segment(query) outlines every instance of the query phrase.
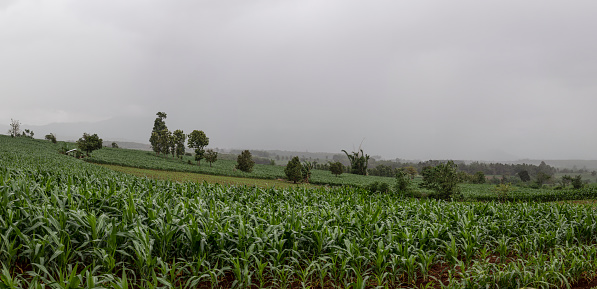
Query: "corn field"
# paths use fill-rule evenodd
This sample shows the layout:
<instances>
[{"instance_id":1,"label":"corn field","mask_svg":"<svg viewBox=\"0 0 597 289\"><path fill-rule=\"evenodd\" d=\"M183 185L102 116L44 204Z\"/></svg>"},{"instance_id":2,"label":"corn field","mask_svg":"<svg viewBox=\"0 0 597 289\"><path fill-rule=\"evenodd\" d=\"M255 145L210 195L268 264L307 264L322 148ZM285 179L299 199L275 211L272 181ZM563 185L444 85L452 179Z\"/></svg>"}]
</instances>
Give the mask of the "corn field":
<instances>
[{"instance_id":1,"label":"corn field","mask_svg":"<svg viewBox=\"0 0 597 289\"><path fill-rule=\"evenodd\" d=\"M159 181L128 176L55 153L50 145L32 140L14 140L0 136L0 288L402 288L567 288L579 280L596 278L597 265L597 212L593 207L546 203L463 203L399 198L388 194L372 195L361 189L346 188L288 189L241 187Z\"/></svg>"}]
</instances>

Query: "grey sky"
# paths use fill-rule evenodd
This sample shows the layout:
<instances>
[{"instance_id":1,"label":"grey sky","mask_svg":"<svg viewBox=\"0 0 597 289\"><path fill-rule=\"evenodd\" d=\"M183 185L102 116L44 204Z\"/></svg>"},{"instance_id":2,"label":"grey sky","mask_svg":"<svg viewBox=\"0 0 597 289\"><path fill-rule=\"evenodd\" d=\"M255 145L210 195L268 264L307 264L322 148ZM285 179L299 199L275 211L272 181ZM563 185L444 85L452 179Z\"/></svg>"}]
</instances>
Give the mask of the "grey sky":
<instances>
[{"instance_id":1,"label":"grey sky","mask_svg":"<svg viewBox=\"0 0 597 289\"><path fill-rule=\"evenodd\" d=\"M507 154L513 157L554 159L573 158L597 159L597 136L594 132L597 104L596 1L472 1L328 1L320 0L272 1L166 1L126 0L80 1L0 0L0 123L7 125L12 117L29 126L57 123L112 121L102 138L147 142L156 111L166 111L169 129L205 130L213 147L337 152L362 145L366 152L390 158L426 158L485 159Z\"/></svg>"}]
</instances>

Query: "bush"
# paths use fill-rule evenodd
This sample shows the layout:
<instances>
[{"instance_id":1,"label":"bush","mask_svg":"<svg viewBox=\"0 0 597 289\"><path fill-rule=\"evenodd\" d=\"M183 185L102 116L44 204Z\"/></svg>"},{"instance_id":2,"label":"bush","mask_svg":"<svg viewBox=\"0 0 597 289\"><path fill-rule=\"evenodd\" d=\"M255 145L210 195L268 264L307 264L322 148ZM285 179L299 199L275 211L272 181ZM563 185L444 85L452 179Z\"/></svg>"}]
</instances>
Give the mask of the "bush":
<instances>
[{"instance_id":1,"label":"bush","mask_svg":"<svg viewBox=\"0 0 597 289\"><path fill-rule=\"evenodd\" d=\"M370 193L385 193L389 192L390 188L388 184L387 183L379 182L376 181L368 185L366 188Z\"/></svg>"},{"instance_id":2,"label":"bush","mask_svg":"<svg viewBox=\"0 0 597 289\"><path fill-rule=\"evenodd\" d=\"M572 178L571 179L571 183L574 189L580 189L584 186L581 175L577 175L576 177Z\"/></svg>"},{"instance_id":3,"label":"bush","mask_svg":"<svg viewBox=\"0 0 597 289\"><path fill-rule=\"evenodd\" d=\"M343 173L345 169L343 164L340 162L334 162L329 164L329 169L331 173L337 176L338 176Z\"/></svg>"},{"instance_id":4,"label":"bush","mask_svg":"<svg viewBox=\"0 0 597 289\"><path fill-rule=\"evenodd\" d=\"M303 168L298 157L295 156L288 162L284 170L285 173L288 180L293 182L296 183L302 179L303 177L302 170Z\"/></svg>"},{"instance_id":5,"label":"bush","mask_svg":"<svg viewBox=\"0 0 597 289\"><path fill-rule=\"evenodd\" d=\"M496 185L496 187L494 189L495 194L496 194L499 201L504 202L508 199L509 192L513 191L512 190L512 188L510 184L498 184L500 185Z\"/></svg>"},{"instance_id":6,"label":"bush","mask_svg":"<svg viewBox=\"0 0 597 289\"><path fill-rule=\"evenodd\" d=\"M45 139L51 141L53 143L57 143L57 141L55 135L52 133L51 133L47 135L46 134Z\"/></svg>"},{"instance_id":7,"label":"bush","mask_svg":"<svg viewBox=\"0 0 597 289\"><path fill-rule=\"evenodd\" d=\"M420 186L435 191L435 192L432 196L438 199L448 200L452 198L459 199L462 197L458 183L458 175L456 169L456 165L452 160L444 164L440 164L434 167L427 167L422 170L423 180Z\"/></svg>"},{"instance_id":8,"label":"bush","mask_svg":"<svg viewBox=\"0 0 597 289\"><path fill-rule=\"evenodd\" d=\"M394 190L399 194L405 196L409 196L412 189L411 188L411 180L409 176L410 175L405 172L406 171L402 169L397 171L396 176L396 183L394 186Z\"/></svg>"},{"instance_id":9,"label":"bush","mask_svg":"<svg viewBox=\"0 0 597 289\"><path fill-rule=\"evenodd\" d=\"M89 135L91 134L84 133L82 137L76 142L79 149L80 150L86 152L87 156L89 156L92 151L100 149L103 147L102 144L103 142L101 138L99 138L97 134Z\"/></svg>"},{"instance_id":10,"label":"bush","mask_svg":"<svg viewBox=\"0 0 597 289\"><path fill-rule=\"evenodd\" d=\"M252 156L249 150L244 150L237 158L237 164L235 168L245 172L251 172L255 163L252 159Z\"/></svg>"},{"instance_id":11,"label":"bush","mask_svg":"<svg viewBox=\"0 0 597 289\"><path fill-rule=\"evenodd\" d=\"M484 184L486 182L486 178L484 173L481 171L479 171L475 173L472 179L472 183L477 184Z\"/></svg>"}]
</instances>

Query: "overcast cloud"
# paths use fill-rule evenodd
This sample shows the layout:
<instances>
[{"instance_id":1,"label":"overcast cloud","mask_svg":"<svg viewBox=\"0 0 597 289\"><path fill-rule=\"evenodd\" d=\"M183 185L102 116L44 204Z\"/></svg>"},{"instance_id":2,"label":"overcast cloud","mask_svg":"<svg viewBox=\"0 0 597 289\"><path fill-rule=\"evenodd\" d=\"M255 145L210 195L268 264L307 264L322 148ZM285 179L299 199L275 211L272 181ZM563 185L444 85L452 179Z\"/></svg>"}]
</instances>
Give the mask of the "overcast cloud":
<instances>
[{"instance_id":1,"label":"overcast cloud","mask_svg":"<svg viewBox=\"0 0 597 289\"><path fill-rule=\"evenodd\" d=\"M112 124L103 139L125 139L147 143L156 112L165 111L169 129L204 130L211 140L211 147L337 152L362 145L368 154L413 159L452 158L456 159L525 158L561 159L572 158L597 159L597 135L594 131L597 105L597 74L596 1L514 1L389 1L306 0L286 1L183 1L113 0L91 1L59 0L0 0L0 123L7 125L12 117L27 126L77 122L103 122Z\"/></svg>"}]
</instances>

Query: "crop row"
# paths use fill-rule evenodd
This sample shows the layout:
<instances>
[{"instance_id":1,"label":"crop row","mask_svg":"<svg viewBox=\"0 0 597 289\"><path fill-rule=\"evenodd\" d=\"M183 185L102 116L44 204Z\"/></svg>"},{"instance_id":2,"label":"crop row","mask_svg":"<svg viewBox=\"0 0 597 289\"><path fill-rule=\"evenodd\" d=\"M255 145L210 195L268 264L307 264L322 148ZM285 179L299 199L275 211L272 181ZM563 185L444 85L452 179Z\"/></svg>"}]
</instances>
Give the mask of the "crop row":
<instances>
[{"instance_id":1,"label":"crop row","mask_svg":"<svg viewBox=\"0 0 597 289\"><path fill-rule=\"evenodd\" d=\"M283 287L296 283L327 286L376 285L394 287L428 280L433 266L447 266L444 273L451 275L453 286L474 280L496 280L515 286L567 283L594 271L597 260L594 244L597 239L597 213L592 208L563 205L524 203L517 204L477 203L469 204L397 199L382 195L371 196L359 190L341 189L288 190L228 187L189 183L182 184L125 177L104 178L84 172L71 174L3 169L0 173L0 233L2 240L1 255L12 278L50 283L78 267L106 282L112 282L124 273L137 284L173 284L192 287L202 284L216 285L221 282L242 287L251 285ZM522 274L531 268L557 265L552 274L530 275L522 279L509 274ZM486 261L491 255L499 259L495 262Z\"/></svg>"},{"instance_id":2,"label":"crop row","mask_svg":"<svg viewBox=\"0 0 597 289\"><path fill-rule=\"evenodd\" d=\"M19 141L18 145L0 146L0 257L2 261L1 284L8 288L38 288L42 284L54 288L127 288L131 286L147 288L248 287L355 287L410 287L441 284L450 288L476 288L565 287L583 278L594 278L597 271L597 212L591 207L544 203L464 203L400 198L389 194L373 194L355 188L267 189L159 181L127 176L72 158L55 154L42 143ZM0 142L12 144L11 140L0 138Z\"/></svg>"},{"instance_id":3,"label":"crop row","mask_svg":"<svg viewBox=\"0 0 597 289\"><path fill-rule=\"evenodd\" d=\"M189 172L238 177L268 179L285 179L284 166L255 164L253 172L247 173L235 169L236 161L228 160L218 160L211 166L204 161L199 167L191 157L185 156L182 160L174 158L170 156L157 156L153 153L144 151L121 149L106 148L94 152L92 157L87 160L96 163L126 166L147 169L155 169L171 171ZM364 186L376 181L390 184L394 184L394 179L389 177L365 176L350 174L343 174L339 176L333 175L330 171L320 170L313 170L311 175L310 182L314 184L323 184L339 186L343 185ZM189 160L192 164L187 164Z\"/></svg>"}]
</instances>

